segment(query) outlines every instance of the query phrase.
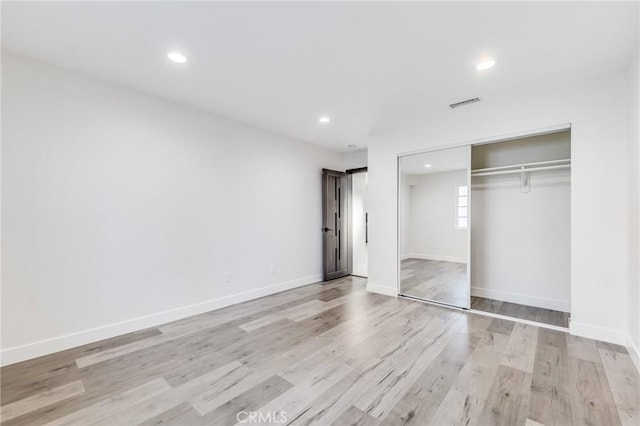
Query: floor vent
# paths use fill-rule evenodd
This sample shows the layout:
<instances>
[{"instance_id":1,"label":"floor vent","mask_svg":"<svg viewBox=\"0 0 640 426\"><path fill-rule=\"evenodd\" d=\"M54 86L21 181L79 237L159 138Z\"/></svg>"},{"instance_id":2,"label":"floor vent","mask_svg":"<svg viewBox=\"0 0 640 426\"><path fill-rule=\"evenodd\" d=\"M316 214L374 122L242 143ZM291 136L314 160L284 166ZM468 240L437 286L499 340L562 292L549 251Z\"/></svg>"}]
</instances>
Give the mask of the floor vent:
<instances>
[{"instance_id":1,"label":"floor vent","mask_svg":"<svg viewBox=\"0 0 640 426\"><path fill-rule=\"evenodd\" d=\"M475 103L480 101L480 99L476 97L477 98L473 98L459 102L448 105L453 109L464 106L470 104Z\"/></svg>"}]
</instances>

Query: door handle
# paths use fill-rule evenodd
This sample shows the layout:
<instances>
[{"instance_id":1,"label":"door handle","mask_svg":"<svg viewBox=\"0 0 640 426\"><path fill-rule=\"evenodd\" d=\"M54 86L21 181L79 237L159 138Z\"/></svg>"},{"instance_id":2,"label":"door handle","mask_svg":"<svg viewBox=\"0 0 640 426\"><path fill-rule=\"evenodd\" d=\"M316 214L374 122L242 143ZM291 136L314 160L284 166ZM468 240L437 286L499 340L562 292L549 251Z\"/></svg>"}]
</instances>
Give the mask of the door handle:
<instances>
[{"instance_id":1,"label":"door handle","mask_svg":"<svg viewBox=\"0 0 640 426\"><path fill-rule=\"evenodd\" d=\"M366 212L365 215L365 244L368 244L368 212Z\"/></svg>"},{"instance_id":2,"label":"door handle","mask_svg":"<svg viewBox=\"0 0 640 426\"><path fill-rule=\"evenodd\" d=\"M333 230L327 227L325 227L322 229L323 231L324 232L332 231Z\"/></svg>"}]
</instances>

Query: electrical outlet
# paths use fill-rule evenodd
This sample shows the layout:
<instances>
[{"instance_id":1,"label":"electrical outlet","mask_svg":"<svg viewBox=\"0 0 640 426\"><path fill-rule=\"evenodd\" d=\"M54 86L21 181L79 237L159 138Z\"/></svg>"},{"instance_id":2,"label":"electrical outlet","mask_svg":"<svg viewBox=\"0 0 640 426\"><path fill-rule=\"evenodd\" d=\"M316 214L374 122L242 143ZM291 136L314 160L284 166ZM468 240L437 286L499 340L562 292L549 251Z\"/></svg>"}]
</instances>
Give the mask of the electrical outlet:
<instances>
[{"instance_id":1,"label":"electrical outlet","mask_svg":"<svg viewBox=\"0 0 640 426\"><path fill-rule=\"evenodd\" d=\"M225 272L225 282L229 283L230 281L231 283L231 272Z\"/></svg>"},{"instance_id":2,"label":"electrical outlet","mask_svg":"<svg viewBox=\"0 0 640 426\"><path fill-rule=\"evenodd\" d=\"M271 274L275 273L275 266L274 264L270 264L270 272Z\"/></svg>"}]
</instances>

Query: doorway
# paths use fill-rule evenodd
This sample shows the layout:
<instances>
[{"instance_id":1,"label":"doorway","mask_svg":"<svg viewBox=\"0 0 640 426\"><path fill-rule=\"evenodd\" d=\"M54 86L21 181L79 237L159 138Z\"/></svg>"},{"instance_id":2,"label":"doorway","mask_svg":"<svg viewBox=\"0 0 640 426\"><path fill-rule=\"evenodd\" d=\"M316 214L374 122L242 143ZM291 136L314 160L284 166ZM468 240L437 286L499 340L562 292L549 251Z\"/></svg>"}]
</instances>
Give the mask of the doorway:
<instances>
[{"instance_id":1,"label":"doorway","mask_svg":"<svg viewBox=\"0 0 640 426\"><path fill-rule=\"evenodd\" d=\"M350 214L351 232L350 232L352 252L352 275L363 277L367 277L368 273L368 221L367 198L367 193L368 173L366 168L358 169L348 170L351 191Z\"/></svg>"},{"instance_id":2,"label":"doorway","mask_svg":"<svg viewBox=\"0 0 640 426\"><path fill-rule=\"evenodd\" d=\"M366 278L368 274L368 226L369 222L367 207L367 168L359 168L343 172L325 169L322 172L322 212L323 222L322 226L323 242L323 277L325 281L352 275Z\"/></svg>"}]
</instances>

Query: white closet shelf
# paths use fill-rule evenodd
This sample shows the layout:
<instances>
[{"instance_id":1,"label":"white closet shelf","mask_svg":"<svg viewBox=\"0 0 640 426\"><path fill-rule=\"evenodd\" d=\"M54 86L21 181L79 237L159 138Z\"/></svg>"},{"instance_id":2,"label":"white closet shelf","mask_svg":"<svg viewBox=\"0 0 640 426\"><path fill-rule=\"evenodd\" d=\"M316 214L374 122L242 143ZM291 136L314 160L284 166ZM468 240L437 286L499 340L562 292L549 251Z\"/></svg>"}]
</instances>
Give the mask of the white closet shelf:
<instances>
[{"instance_id":1,"label":"white closet shelf","mask_svg":"<svg viewBox=\"0 0 640 426\"><path fill-rule=\"evenodd\" d=\"M560 160L554 160L538 162L526 163L495 167L471 170L471 176L484 176L508 174L512 174L536 171L560 169L571 167L571 159L562 159Z\"/></svg>"}]
</instances>

